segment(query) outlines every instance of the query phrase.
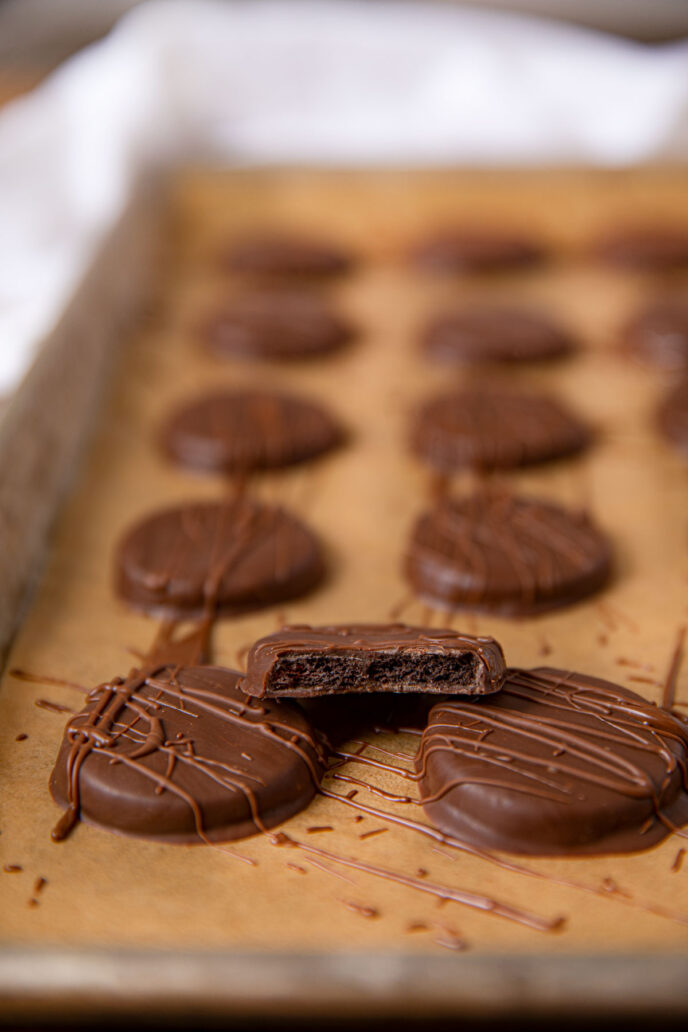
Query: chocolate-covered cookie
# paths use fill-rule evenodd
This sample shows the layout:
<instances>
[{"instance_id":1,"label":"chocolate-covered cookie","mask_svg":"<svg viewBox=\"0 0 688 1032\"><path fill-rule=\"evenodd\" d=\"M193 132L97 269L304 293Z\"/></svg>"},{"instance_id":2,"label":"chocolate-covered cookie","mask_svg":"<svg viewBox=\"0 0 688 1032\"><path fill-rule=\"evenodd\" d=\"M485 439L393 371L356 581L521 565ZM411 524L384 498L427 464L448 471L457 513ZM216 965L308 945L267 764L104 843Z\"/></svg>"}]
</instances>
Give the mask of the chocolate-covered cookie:
<instances>
[{"instance_id":1,"label":"chocolate-covered cookie","mask_svg":"<svg viewBox=\"0 0 688 1032\"><path fill-rule=\"evenodd\" d=\"M416 760L423 808L436 827L473 845L530 855L566 855L622 853L649 848L667 835L673 826L688 822L686 767L688 760L688 729L684 723L636 694L611 683L577 673L543 668L508 671L502 692L484 699L443 701L432 709Z\"/></svg>"},{"instance_id":2,"label":"chocolate-covered cookie","mask_svg":"<svg viewBox=\"0 0 688 1032\"><path fill-rule=\"evenodd\" d=\"M500 231L467 227L458 227L439 231L415 246L412 256L414 263L424 270L442 273L480 273L515 270L532 266L542 261L545 256L544 248L538 241L516 232Z\"/></svg>"},{"instance_id":3,"label":"chocolate-covered cookie","mask_svg":"<svg viewBox=\"0 0 688 1032\"><path fill-rule=\"evenodd\" d=\"M544 462L576 454L590 444L591 434L587 427L556 398L543 394L476 385L435 396L424 403L417 413L412 428L411 444L414 452L430 466L444 473L450 473L466 468L481 470L506 469Z\"/></svg>"},{"instance_id":4,"label":"chocolate-covered cookie","mask_svg":"<svg viewBox=\"0 0 688 1032\"><path fill-rule=\"evenodd\" d=\"M665 272L688 267L688 225L682 226L658 225L625 226L607 233L594 243L593 252L606 263L624 269L653 272Z\"/></svg>"},{"instance_id":5,"label":"chocolate-covered cookie","mask_svg":"<svg viewBox=\"0 0 688 1032\"><path fill-rule=\"evenodd\" d=\"M223 255L223 262L232 272L259 278L278 279L328 278L348 271L354 263L350 253L335 244L308 236L279 232L261 232L235 241L227 247Z\"/></svg>"},{"instance_id":6,"label":"chocolate-covered cookie","mask_svg":"<svg viewBox=\"0 0 688 1032\"><path fill-rule=\"evenodd\" d=\"M526 616L570 604L599 590L609 578L612 565L612 550L607 538L586 515L538 499L488 492L481 492L467 496L442 499L415 523L405 558L405 572L416 594L434 604L449 608L466 608L513 616Z\"/></svg>"},{"instance_id":7,"label":"chocolate-covered cookie","mask_svg":"<svg viewBox=\"0 0 688 1032\"><path fill-rule=\"evenodd\" d=\"M452 310L436 315L428 324L422 333L422 345L425 352L433 360L450 364L515 363L549 360L569 355L576 347L569 333L546 315L536 310L523 307L481 304Z\"/></svg>"},{"instance_id":8,"label":"chocolate-covered cookie","mask_svg":"<svg viewBox=\"0 0 688 1032\"><path fill-rule=\"evenodd\" d=\"M161 439L164 450L176 461L193 469L234 473L287 466L314 458L330 450L341 442L343 436L339 427L324 408L314 402L297 396L260 389L245 389L212 393L201 397L173 412L164 425Z\"/></svg>"},{"instance_id":9,"label":"chocolate-covered cookie","mask_svg":"<svg viewBox=\"0 0 688 1032\"><path fill-rule=\"evenodd\" d=\"M248 652L246 679L241 686L249 695L304 698L350 693L409 692L481 694L498 691L503 679L504 659L501 647L493 638L476 638L447 629L414 627L401 624L355 624L329 627L289 626L257 641Z\"/></svg>"},{"instance_id":10,"label":"chocolate-covered cookie","mask_svg":"<svg viewBox=\"0 0 688 1032\"><path fill-rule=\"evenodd\" d=\"M680 380L671 388L659 404L656 417L658 427L663 435L682 453L684 457L688 459L688 376Z\"/></svg>"},{"instance_id":11,"label":"chocolate-covered cookie","mask_svg":"<svg viewBox=\"0 0 688 1032\"><path fill-rule=\"evenodd\" d=\"M688 301L677 297L656 300L648 304L634 315L622 330L622 343L625 350L649 365L668 370L681 370L688 369Z\"/></svg>"},{"instance_id":12,"label":"chocolate-covered cookie","mask_svg":"<svg viewBox=\"0 0 688 1032\"><path fill-rule=\"evenodd\" d=\"M220 502L195 502L159 511L136 523L122 538L116 551L116 587L120 596L132 606L154 614L179 618L198 615L208 609L238 611L269 605L305 594L320 581L324 570L320 547L314 535L297 519L282 508L265 505L244 497Z\"/></svg>"},{"instance_id":13,"label":"chocolate-covered cookie","mask_svg":"<svg viewBox=\"0 0 688 1032\"><path fill-rule=\"evenodd\" d=\"M52 835L58 840L66 836L78 819L105 829L168 842L219 842L243 838L270 828L303 809L315 795L324 766L324 754L304 714L293 704L269 701L258 704L237 688L240 674L218 667L150 667L99 686L89 695L84 709L69 719L49 785L56 803L68 809Z\"/></svg>"},{"instance_id":14,"label":"chocolate-covered cookie","mask_svg":"<svg viewBox=\"0 0 688 1032\"><path fill-rule=\"evenodd\" d=\"M315 292L288 290L257 291L235 297L207 321L201 332L207 347L220 357L285 361L315 358L337 351L353 337L353 329L350 323L336 311L328 300Z\"/></svg>"}]
</instances>

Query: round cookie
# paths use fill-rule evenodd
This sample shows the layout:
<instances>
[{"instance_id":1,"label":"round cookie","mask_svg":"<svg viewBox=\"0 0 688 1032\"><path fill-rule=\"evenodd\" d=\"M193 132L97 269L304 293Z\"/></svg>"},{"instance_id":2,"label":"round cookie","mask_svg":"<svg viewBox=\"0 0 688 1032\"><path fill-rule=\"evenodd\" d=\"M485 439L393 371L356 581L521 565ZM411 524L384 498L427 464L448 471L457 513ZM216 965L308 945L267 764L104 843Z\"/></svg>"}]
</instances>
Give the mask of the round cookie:
<instances>
[{"instance_id":1,"label":"round cookie","mask_svg":"<svg viewBox=\"0 0 688 1032\"><path fill-rule=\"evenodd\" d=\"M434 234L418 245L413 252L413 261L419 267L430 272L468 274L515 270L532 266L542 261L545 255L544 250L537 241L513 232L501 232L483 229L457 227Z\"/></svg>"},{"instance_id":2,"label":"round cookie","mask_svg":"<svg viewBox=\"0 0 688 1032\"><path fill-rule=\"evenodd\" d=\"M450 473L466 468L482 470L510 469L575 455L590 443L591 435L587 427L558 401L548 395L513 391L494 387L473 386L457 390L431 398L418 410L412 429L411 442L414 452L429 465L443 473Z\"/></svg>"},{"instance_id":3,"label":"round cookie","mask_svg":"<svg viewBox=\"0 0 688 1032\"><path fill-rule=\"evenodd\" d=\"M657 424L662 434L688 459L688 378L684 378L672 387L661 402L657 411Z\"/></svg>"},{"instance_id":4,"label":"round cookie","mask_svg":"<svg viewBox=\"0 0 688 1032\"><path fill-rule=\"evenodd\" d=\"M608 682L576 673L542 668L533 670L510 670L501 693L466 703L454 698L433 707L416 759L421 799L426 814L439 829L477 847L534 855L567 855L625 853L648 848L668 835L671 827L688 822L688 797L684 785L688 748L688 728L671 714L634 693Z\"/></svg>"},{"instance_id":5,"label":"round cookie","mask_svg":"<svg viewBox=\"0 0 688 1032\"><path fill-rule=\"evenodd\" d=\"M511 616L528 616L570 604L599 590L609 578L612 566L612 552L608 540L586 515L538 499L485 492L458 498L445 498L418 519L413 530L405 561L406 574L416 594L433 604L448 608L466 608Z\"/></svg>"},{"instance_id":6,"label":"round cookie","mask_svg":"<svg viewBox=\"0 0 688 1032\"><path fill-rule=\"evenodd\" d=\"M238 611L267 606L305 594L321 580L324 570L320 547L313 534L298 520L284 509L262 504L244 497L222 502L196 502L170 508L149 515L129 529L119 543L116 554L116 588L119 595L132 606L156 615L178 618L197 616L208 609Z\"/></svg>"},{"instance_id":7,"label":"round cookie","mask_svg":"<svg viewBox=\"0 0 688 1032\"><path fill-rule=\"evenodd\" d=\"M622 334L623 347L646 364L669 370L683 370L688 368L688 301L678 298L666 298L652 302L635 314L625 327Z\"/></svg>"},{"instance_id":8,"label":"round cookie","mask_svg":"<svg viewBox=\"0 0 688 1032\"><path fill-rule=\"evenodd\" d=\"M166 422L162 434L162 446L166 453L176 461L193 469L234 473L288 466L314 458L336 447L342 440L341 430L325 409L313 402L296 396L259 389L245 389L212 393L201 397L175 411Z\"/></svg>"},{"instance_id":9,"label":"round cookie","mask_svg":"<svg viewBox=\"0 0 688 1032\"><path fill-rule=\"evenodd\" d=\"M347 272L354 264L351 255L343 249L331 243L310 237L280 232L255 234L236 241L227 248L223 256L224 265L233 272L260 278L290 279L313 278L327 278Z\"/></svg>"},{"instance_id":10,"label":"round cookie","mask_svg":"<svg viewBox=\"0 0 688 1032\"><path fill-rule=\"evenodd\" d=\"M78 819L105 829L170 843L221 842L243 838L275 826L306 807L316 792L324 766L324 753L305 715L293 704L263 700L259 705L236 687L241 674L218 667L150 667L95 688L82 711L70 718L49 784L54 800L68 809L52 836L58 840L66 836Z\"/></svg>"},{"instance_id":11,"label":"round cookie","mask_svg":"<svg viewBox=\"0 0 688 1032\"><path fill-rule=\"evenodd\" d=\"M353 328L321 295L303 290L268 290L253 292L234 298L203 327L202 334L208 348L220 357L271 360L298 360L318 357L337 351L353 337Z\"/></svg>"},{"instance_id":12,"label":"round cookie","mask_svg":"<svg viewBox=\"0 0 688 1032\"><path fill-rule=\"evenodd\" d=\"M540 312L522 307L481 304L445 312L434 317L425 329L422 338L423 348L428 356L440 362L457 364L514 363L546 360L563 357L575 350L574 342L565 330Z\"/></svg>"},{"instance_id":13,"label":"round cookie","mask_svg":"<svg viewBox=\"0 0 688 1032\"><path fill-rule=\"evenodd\" d=\"M594 244L594 253L606 263L620 268L634 271L663 272L688 267L688 226L684 228L665 225L641 225L623 227L609 232Z\"/></svg>"}]
</instances>

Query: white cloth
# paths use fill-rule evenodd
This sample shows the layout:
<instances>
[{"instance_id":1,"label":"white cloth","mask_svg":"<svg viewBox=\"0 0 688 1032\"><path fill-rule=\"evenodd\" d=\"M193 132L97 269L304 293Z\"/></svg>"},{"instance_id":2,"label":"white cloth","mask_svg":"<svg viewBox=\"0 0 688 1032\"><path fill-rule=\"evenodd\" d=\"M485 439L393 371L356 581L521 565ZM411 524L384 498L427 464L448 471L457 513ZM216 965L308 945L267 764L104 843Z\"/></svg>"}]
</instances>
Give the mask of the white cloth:
<instances>
[{"instance_id":1,"label":"white cloth","mask_svg":"<svg viewBox=\"0 0 688 1032\"><path fill-rule=\"evenodd\" d=\"M125 16L110 36L73 57L29 96L15 101L0 114L0 395L19 381L41 339L58 316L103 235L119 214L139 172L187 156L214 156L231 163L301 162L324 164L621 164L688 157L688 43L648 47L538 19L424 3L394 3L386 0L240 0L150 0Z\"/></svg>"}]
</instances>

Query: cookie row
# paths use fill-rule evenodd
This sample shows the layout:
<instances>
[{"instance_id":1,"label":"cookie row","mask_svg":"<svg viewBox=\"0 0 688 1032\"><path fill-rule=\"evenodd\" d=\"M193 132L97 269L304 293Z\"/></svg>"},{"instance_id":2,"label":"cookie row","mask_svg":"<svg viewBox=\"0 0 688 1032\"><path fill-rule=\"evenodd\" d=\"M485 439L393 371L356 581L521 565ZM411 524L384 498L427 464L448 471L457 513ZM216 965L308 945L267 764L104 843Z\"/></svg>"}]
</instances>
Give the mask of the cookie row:
<instances>
[{"instance_id":1,"label":"cookie row","mask_svg":"<svg viewBox=\"0 0 688 1032\"><path fill-rule=\"evenodd\" d=\"M550 259L553 253L544 241L517 231L487 230L483 227L466 225L444 227L411 247L409 258L419 268L447 274L480 273L516 270L538 265ZM270 280L325 279L349 272L356 264L356 255L325 240L298 234L267 232L255 232L226 246L221 256L222 264L234 274ZM582 248L582 254L620 268L647 271L666 271L688 268L688 227L638 224L619 227L608 231Z\"/></svg>"},{"instance_id":2,"label":"cookie row","mask_svg":"<svg viewBox=\"0 0 688 1032\"><path fill-rule=\"evenodd\" d=\"M153 660L124 679L115 679L92 692L83 710L70 719L51 780L53 797L67 809L53 837L64 838L78 818L107 829L168 842L223 842L265 832L306 807L318 789L338 743L385 723L420 737L412 772L403 775L418 785L419 801L435 826L464 847L540 855L630 852L651 846L688 820L688 735L685 722L624 688L591 677L545 668L533 670L505 669L503 652L493 639L469 637L445 630L389 625L391 626L291 627L256 642L250 651L247 677L219 667L186 667ZM284 696L312 703L305 712Z\"/></svg>"}]
</instances>

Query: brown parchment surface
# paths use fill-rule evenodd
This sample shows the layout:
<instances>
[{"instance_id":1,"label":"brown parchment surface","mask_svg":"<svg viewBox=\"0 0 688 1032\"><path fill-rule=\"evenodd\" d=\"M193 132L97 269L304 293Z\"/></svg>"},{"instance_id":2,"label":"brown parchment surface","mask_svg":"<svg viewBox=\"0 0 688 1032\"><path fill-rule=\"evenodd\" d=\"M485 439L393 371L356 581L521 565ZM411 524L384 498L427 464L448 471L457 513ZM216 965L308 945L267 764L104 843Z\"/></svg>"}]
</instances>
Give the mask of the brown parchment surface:
<instances>
[{"instance_id":1,"label":"brown parchment surface","mask_svg":"<svg viewBox=\"0 0 688 1032\"><path fill-rule=\"evenodd\" d=\"M218 385L264 381L325 400L351 431L350 445L323 461L256 479L252 491L290 506L321 535L331 567L326 585L305 600L220 624L215 635L216 661L235 667L245 646L286 617L290 622L386 621L408 595L399 567L410 524L429 499L430 477L404 446L409 414L417 401L460 375L431 365L417 351L417 328L440 300L493 296L541 303L573 328L585 350L568 362L511 374L516 382L552 387L598 427L599 441L585 458L506 478L508 482L574 505L587 504L613 538L617 557L616 581L599 598L536 620L513 622L468 614L454 616L451 626L498 637L511 665L553 664L613 679L659 701L679 630L688 617L688 483L685 465L652 429L652 409L666 381L615 353L618 325L657 284L653 277L605 271L574 256L588 235L620 218L688 214L688 176L676 172L610 173L236 173L186 172L175 181L158 282L148 317L129 342L88 459L58 524L45 577L9 657L8 667L65 678L88 687L132 667L131 650L150 646L156 623L126 610L110 591L113 543L132 520L163 504L221 494L221 478L195 476L167 464L156 447L156 429L171 403ZM322 797L284 827L296 839L410 875L423 867L433 882L480 892L546 916L566 915L566 930L547 935L398 885L330 864L322 871L293 851L275 848L259 836L237 845L237 851L258 862L253 868L213 848L156 845L80 826L63 845L49 837L59 813L46 788L66 717L35 707L40 698L78 707L79 693L68 688L27 683L5 673L0 692L0 865L21 865L21 872L0 872L0 927L4 945L92 946L335 951L339 950L440 951L449 928L478 952L631 952L686 949L688 925L641 909L645 902L688 918L688 869L671 871L681 841L675 836L648 852L628 857L525 861L532 869L597 887L610 878L633 898L631 903L513 873L433 844L398 826L365 840L358 836L385 823ZM238 228L275 225L322 232L352 245L361 255L361 268L328 290L362 329L355 345L332 359L289 367L222 362L197 347L193 325L233 285L217 266L217 247ZM449 219L531 228L551 242L558 259L539 271L482 279L439 281L418 275L403 262L403 252L420 232ZM446 616L411 600L401 613L406 622L444 623ZM688 666L679 676L677 698L688 704ZM377 909L370 919L345 905L352 901ZM385 774L376 783L404 792L404 785ZM39 875L47 880L36 905L29 905ZM362 791L357 798L373 805L389 806ZM393 811L424 819L417 806ZM307 828L330 825L333 830L309 835ZM369 769L350 771L371 780Z\"/></svg>"}]
</instances>

